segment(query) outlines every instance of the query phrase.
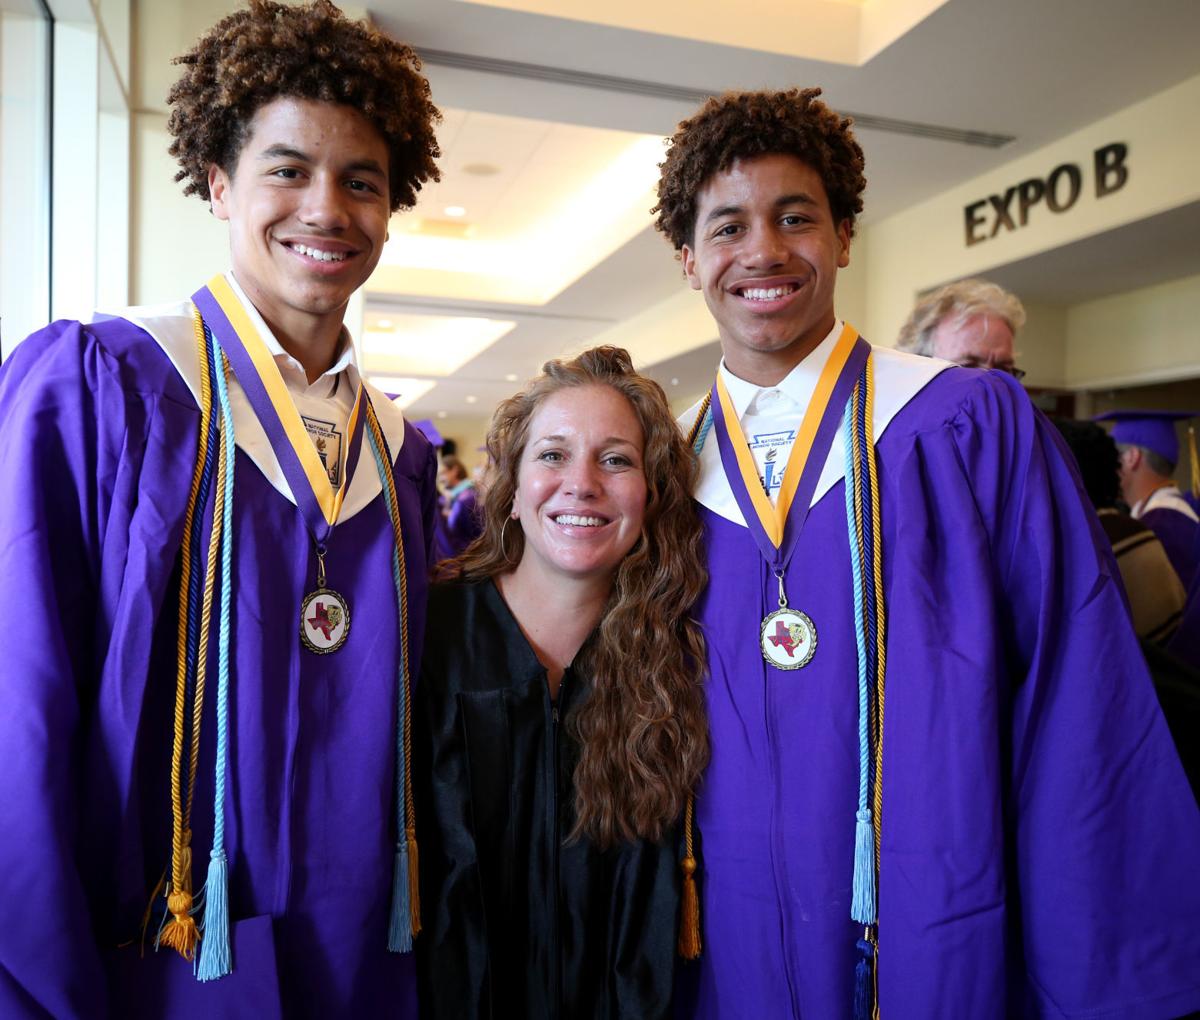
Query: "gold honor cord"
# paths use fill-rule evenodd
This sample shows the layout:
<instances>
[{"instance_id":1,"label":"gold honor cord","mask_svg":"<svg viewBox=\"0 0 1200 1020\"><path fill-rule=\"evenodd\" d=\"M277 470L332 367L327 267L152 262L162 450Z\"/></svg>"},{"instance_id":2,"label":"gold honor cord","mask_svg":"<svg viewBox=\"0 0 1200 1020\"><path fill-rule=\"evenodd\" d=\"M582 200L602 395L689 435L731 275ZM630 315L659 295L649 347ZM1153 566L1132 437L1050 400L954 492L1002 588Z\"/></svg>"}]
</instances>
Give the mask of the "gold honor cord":
<instances>
[{"instance_id":1,"label":"gold honor cord","mask_svg":"<svg viewBox=\"0 0 1200 1020\"><path fill-rule=\"evenodd\" d=\"M400 619L399 635L404 672L398 681L404 685L404 714L401 722L404 765L403 787L404 817L396 820L406 842L411 919L411 935L416 936L421 930L419 888L419 867L411 773L412 749L411 722L412 713L409 658L407 573L401 521L392 467L389 463L386 470L379 473L386 487L386 496L391 521L398 574L398 595ZM365 422L381 455L388 448L372 405L367 401Z\"/></svg>"},{"instance_id":2,"label":"gold honor cord","mask_svg":"<svg viewBox=\"0 0 1200 1020\"><path fill-rule=\"evenodd\" d=\"M698 866L694 851L695 807L695 791L688 791L684 815L684 855L680 863L682 875L681 914L677 948L678 955L683 959L694 960L700 956L702 949L699 900L695 876ZM687 438L687 446L694 449L697 439L710 408L711 396L710 390L704 397Z\"/></svg>"},{"instance_id":3,"label":"gold honor cord","mask_svg":"<svg viewBox=\"0 0 1200 1020\"><path fill-rule=\"evenodd\" d=\"M194 313L194 328L201 370L200 420L197 455L184 521L184 539L182 547L173 742L170 772L172 811L172 847L171 880L167 889L167 908L172 917L158 936L158 943L175 949L186 959L191 960L200 937L199 929L192 914L193 901L190 818L198 759L199 725L202 709L204 668L198 661L196 694L200 704L193 704L189 761L191 765L186 802L181 787L185 733L187 729L187 650L190 610L188 594L191 584L191 536L194 528L202 479L207 458L205 449L212 416L212 389L208 366L208 346L202 321L198 313ZM212 582L216 556L211 539L205 578L203 628L211 612ZM215 500L213 538L219 542L220 531L215 525L216 516L222 514L220 498Z\"/></svg>"}]
</instances>

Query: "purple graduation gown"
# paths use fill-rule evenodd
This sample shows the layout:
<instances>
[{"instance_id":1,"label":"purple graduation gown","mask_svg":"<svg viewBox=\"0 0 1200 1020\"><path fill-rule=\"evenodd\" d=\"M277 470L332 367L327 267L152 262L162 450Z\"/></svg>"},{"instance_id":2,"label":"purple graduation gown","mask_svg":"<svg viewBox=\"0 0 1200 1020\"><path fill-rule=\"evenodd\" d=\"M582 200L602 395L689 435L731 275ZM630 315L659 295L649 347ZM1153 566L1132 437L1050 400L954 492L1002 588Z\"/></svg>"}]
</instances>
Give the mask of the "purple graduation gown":
<instances>
[{"instance_id":1,"label":"purple graduation gown","mask_svg":"<svg viewBox=\"0 0 1200 1020\"><path fill-rule=\"evenodd\" d=\"M888 625L879 924L878 985L882 1020L1042 1017L1169 1018L1200 1007L1200 884L1200 821L1124 608L1115 566L1054 431L1005 374L948 369L932 380L896 415L878 443ZM785 673L765 665L757 642L760 620L775 607L776 585L746 528L705 509L710 585L699 611L708 641L712 759L696 800L703 855L703 955L679 988L678 1015L706 1020L849 1020L860 927L849 919L858 762L855 647L843 485L840 481L813 507L787 577L789 604L810 614L819 633L815 657L804 669Z\"/></svg>"},{"instance_id":2,"label":"purple graduation gown","mask_svg":"<svg viewBox=\"0 0 1200 1020\"><path fill-rule=\"evenodd\" d=\"M1180 511L1164 507L1144 512L1139 519L1153 530L1162 543L1172 564L1180 578L1185 589L1189 588L1200 569L1200 553L1197 546L1197 535L1200 531L1200 525Z\"/></svg>"},{"instance_id":3,"label":"purple graduation gown","mask_svg":"<svg viewBox=\"0 0 1200 1020\"><path fill-rule=\"evenodd\" d=\"M395 815L393 783L398 649L391 530L381 496L336 529L327 559L330 583L349 599L353 628L345 646L332 655L314 655L300 647L298 613L302 594L313 586L316 559L298 511L238 449L235 477L233 663L230 699L230 784L226 804L234 972L204 985L174 951L152 949L164 902L156 898L142 954L142 915L169 857L171 826L169 788L180 550L186 501L197 450L199 408L161 348L140 328L118 318L93 325L57 322L24 342L0 369L0 471L7 492L0 504L0 569L9 599L0 685L0 1017L33 1017L416 1017L413 959L386 951ZM407 557L413 676L424 629L426 574L434 508L434 453L420 434L409 425L394 465ZM204 882L212 833L216 636L214 628L193 829L195 888ZM377 470L365 440L359 471Z\"/></svg>"}]
</instances>

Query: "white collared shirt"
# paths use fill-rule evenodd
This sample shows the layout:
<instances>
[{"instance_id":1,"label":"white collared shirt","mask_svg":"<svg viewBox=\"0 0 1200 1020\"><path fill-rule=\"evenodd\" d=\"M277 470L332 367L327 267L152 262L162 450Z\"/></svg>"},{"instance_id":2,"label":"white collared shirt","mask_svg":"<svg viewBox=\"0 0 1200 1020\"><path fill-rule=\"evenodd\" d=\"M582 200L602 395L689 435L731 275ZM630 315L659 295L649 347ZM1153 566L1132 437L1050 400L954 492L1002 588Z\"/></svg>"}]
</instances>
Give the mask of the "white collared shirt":
<instances>
[{"instance_id":1,"label":"white collared shirt","mask_svg":"<svg viewBox=\"0 0 1200 1020\"><path fill-rule=\"evenodd\" d=\"M772 504L776 504L786 466L807 406L813 395L820 373L842 333L844 323L835 320L833 328L817 347L781 381L773 386L760 387L733 374L722 359L718 369L732 403L758 471L759 478Z\"/></svg>"},{"instance_id":2,"label":"white collared shirt","mask_svg":"<svg viewBox=\"0 0 1200 1020\"><path fill-rule=\"evenodd\" d=\"M305 369L298 360L284 349L256 308L236 281L233 272L229 270L225 277L272 356L313 443L329 475L331 486L339 488L345 457L347 427L361 377L348 331L343 327L339 338L338 353L331 367L310 384Z\"/></svg>"},{"instance_id":3,"label":"white collared shirt","mask_svg":"<svg viewBox=\"0 0 1200 1020\"><path fill-rule=\"evenodd\" d=\"M801 422L821 374L843 329L843 322L837 321L822 342L776 386L760 387L734 376L722 362L719 369L762 478L766 479L766 463L772 463L770 498L775 504L783 471ZM940 359L917 356L873 346L874 379L873 440L877 442L894 417L925 385L952 364ZM700 454L700 477L694 496L700 504L734 523L745 525L744 517L725 476L716 438L710 435ZM812 507L843 478L844 454L841 428L836 432L810 501ZM700 406L698 402L678 419L685 434L691 429Z\"/></svg>"},{"instance_id":4,"label":"white collared shirt","mask_svg":"<svg viewBox=\"0 0 1200 1020\"><path fill-rule=\"evenodd\" d=\"M334 365L310 387L299 363L285 352L231 275L226 273L226 279L274 357L302 416L315 412L345 431L360 377L349 334ZM194 333L192 301L188 300L164 305L127 308L108 312L140 326L160 345L199 404L201 397L201 370ZM297 503L272 447L236 376L231 376L229 391L236 443L277 490L293 503ZM381 481L369 457L361 460L342 505L340 521L350 518L367 506L381 490ZM370 382L365 383L394 460L404 443L405 424L401 410ZM293 367L301 373L289 383ZM306 392L298 397L297 386L303 386ZM312 437L314 429L309 421L309 432ZM290 362L287 373L281 366Z\"/></svg>"}]
</instances>

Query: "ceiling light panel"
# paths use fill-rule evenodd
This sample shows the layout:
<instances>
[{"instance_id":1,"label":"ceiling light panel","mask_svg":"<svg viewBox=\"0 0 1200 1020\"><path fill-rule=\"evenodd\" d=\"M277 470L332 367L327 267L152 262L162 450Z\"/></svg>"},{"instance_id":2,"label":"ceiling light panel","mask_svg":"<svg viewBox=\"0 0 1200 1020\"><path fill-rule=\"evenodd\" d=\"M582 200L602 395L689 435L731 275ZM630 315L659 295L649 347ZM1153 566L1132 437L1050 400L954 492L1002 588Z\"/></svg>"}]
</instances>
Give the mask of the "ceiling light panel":
<instances>
[{"instance_id":1,"label":"ceiling light panel","mask_svg":"<svg viewBox=\"0 0 1200 1020\"><path fill-rule=\"evenodd\" d=\"M389 317L393 326L387 331L367 329L363 335L361 347L364 369L368 374L378 372L393 376L445 378L450 375L511 331L516 325L515 321L473 317L411 314L395 314Z\"/></svg>"},{"instance_id":2,"label":"ceiling light panel","mask_svg":"<svg viewBox=\"0 0 1200 1020\"><path fill-rule=\"evenodd\" d=\"M914 27L947 0L743 0L732 18L727 0L608 0L602 5L589 0L468 0L473 3L525 13L586 22L624 29L847 65L862 65Z\"/></svg>"},{"instance_id":3,"label":"ceiling light panel","mask_svg":"<svg viewBox=\"0 0 1200 1020\"><path fill-rule=\"evenodd\" d=\"M456 115L454 138L443 155L444 181L423 190L417 207L397 219L379 266L367 286L372 293L542 306L649 225L664 145L661 137L472 112ZM489 176L466 174L460 168L486 160L498 165L498 172ZM446 207L460 206L468 212L447 230Z\"/></svg>"}]
</instances>

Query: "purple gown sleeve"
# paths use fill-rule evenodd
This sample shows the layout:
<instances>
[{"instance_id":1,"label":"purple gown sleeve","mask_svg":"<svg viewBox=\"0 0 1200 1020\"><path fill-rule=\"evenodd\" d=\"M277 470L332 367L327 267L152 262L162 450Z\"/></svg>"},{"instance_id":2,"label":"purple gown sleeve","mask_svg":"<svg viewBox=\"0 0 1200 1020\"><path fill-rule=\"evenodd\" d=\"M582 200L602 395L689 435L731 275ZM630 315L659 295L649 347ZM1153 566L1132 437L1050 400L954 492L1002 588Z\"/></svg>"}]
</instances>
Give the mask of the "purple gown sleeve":
<instances>
[{"instance_id":1,"label":"purple gown sleeve","mask_svg":"<svg viewBox=\"0 0 1200 1020\"><path fill-rule=\"evenodd\" d=\"M1170 737L1121 597L1115 566L1053 429L1011 379L989 372L973 415L973 427L959 429L955 443L991 543L1011 660L1007 673L1013 680L1007 810L1009 873L1019 892L1019 937L1027 1013L1045 1017L1172 1018L1200 1007L1200 889L1194 866L1200 846L1200 817Z\"/></svg>"},{"instance_id":2,"label":"purple gown sleeve","mask_svg":"<svg viewBox=\"0 0 1200 1020\"><path fill-rule=\"evenodd\" d=\"M81 806L77 793L82 754L80 735L91 682L88 665L101 641L96 609L106 531L122 513L113 492L121 487L128 408L115 365L77 323L56 323L25 341L0 370L0 472L7 493L0 503L0 571L9 599L4 653L0 657L0 747L5 748L5 767L0 770L0 1015L6 1017L94 1017L107 1013L107 986L78 861L90 848L80 845Z\"/></svg>"}]
</instances>

